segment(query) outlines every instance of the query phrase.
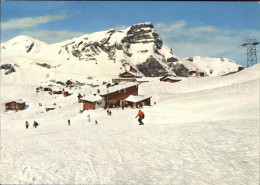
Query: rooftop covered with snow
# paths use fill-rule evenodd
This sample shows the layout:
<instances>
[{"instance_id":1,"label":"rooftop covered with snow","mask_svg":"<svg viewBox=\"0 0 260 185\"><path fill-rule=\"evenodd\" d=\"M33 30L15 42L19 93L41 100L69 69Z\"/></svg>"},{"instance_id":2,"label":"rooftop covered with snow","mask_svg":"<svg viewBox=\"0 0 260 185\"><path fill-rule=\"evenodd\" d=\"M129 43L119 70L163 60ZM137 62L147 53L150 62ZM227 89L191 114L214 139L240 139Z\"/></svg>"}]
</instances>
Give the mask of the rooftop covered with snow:
<instances>
[{"instance_id":1,"label":"rooftop covered with snow","mask_svg":"<svg viewBox=\"0 0 260 185\"><path fill-rule=\"evenodd\" d=\"M129 96L124 100L135 103L151 98L151 96L141 95L131 95Z\"/></svg>"},{"instance_id":2,"label":"rooftop covered with snow","mask_svg":"<svg viewBox=\"0 0 260 185\"><path fill-rule=\"evenodd\" d=\"M100 94L101 96L104 95L108 94L121 90L135 86L138 86L139 84L140 83L132 82L125 82L127 83L123 83L113 86L112 86L108 88L104 88L100 89Z\"/></svg>"},{"instance_id":3,"label":"rooftop covered with snow","mask_svg":"<svg viewBox=\"0 0 260 185\"><path fill-rule=\"evenodd\" d=\"M101 101L102 99L103 98L99 95L98 95L90 94L92 95L88 95L82 98L83 102L85 99L85 101L94 102Z\"/></svg>"}]
</instances>

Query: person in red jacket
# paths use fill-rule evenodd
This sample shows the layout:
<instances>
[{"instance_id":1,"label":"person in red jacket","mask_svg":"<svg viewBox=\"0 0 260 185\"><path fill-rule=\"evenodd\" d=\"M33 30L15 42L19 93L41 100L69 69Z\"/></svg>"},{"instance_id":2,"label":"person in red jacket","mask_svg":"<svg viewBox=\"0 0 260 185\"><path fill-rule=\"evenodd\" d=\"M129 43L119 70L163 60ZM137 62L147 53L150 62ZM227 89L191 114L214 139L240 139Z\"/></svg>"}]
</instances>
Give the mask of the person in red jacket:
<instances>
[{"instance_id":1,"label":"person in red jacket","mask_svg":"<svg viewBox=\"0 0 260 185\"><path fill-rule=\"evenodd\" d=\"M144 115L145 116L143 112L140 110L139 111L136 117L136 118L139 117L138 120L140 124L138 125L144 125L144 122L143 124L142 119L144 119Z\"/></svg>"}]
</instances>

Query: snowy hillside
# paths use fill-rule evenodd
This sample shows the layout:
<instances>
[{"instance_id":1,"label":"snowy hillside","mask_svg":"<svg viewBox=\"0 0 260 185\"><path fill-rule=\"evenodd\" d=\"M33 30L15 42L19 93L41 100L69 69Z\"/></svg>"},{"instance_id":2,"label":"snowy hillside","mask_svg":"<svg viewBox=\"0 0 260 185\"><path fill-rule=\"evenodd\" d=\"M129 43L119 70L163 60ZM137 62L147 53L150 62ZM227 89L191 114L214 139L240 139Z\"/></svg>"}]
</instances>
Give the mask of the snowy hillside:
<instances>
[{"instance_id":1,"label":"snowy hillside","mask_svg":"<svg viewBox=\"0 0 260 185\"><path fill-rule=\"evenodd\" d=\"M102 31L84 35L78 38L54 44L48 44L24 35L19 36L1 44L1 73L2 83L21 83L23 82L36 84L50 79L62 80L66 79L85 80L87 76L110 78L116 76L123 71L128 70L140 75L149 76L162 76L166 74L176 74L179 76L187 76L187 71L192 70L200 70L211 76L222 75L238 71L242 67L227 59L222 62L221 59L195 57L191 61L187 59L181 59L176 56L169 47L164 44L161 38L151 23L142 23L131 26L124 30L116 31L112 29L106 31ZM30 78L32 74L36 77L32 79ZM10 65L2 67L6 64ZM30 83L27 79L31 79Z\"/></svg>"},{"instance_id":2,"label":"snowy hillside","mask_svg":"<svg viewBox=\"0 0 260 185\"><path fill-rule=\"evenodd\" d=\"M139 94L152 96L152 102L157 101L156 105L146 106L142 109L145 113L144 126L139 126L135 117L138 109L124 108L111 108L112 116L108 116L105 109L84 111L81 115L79 111L82 105L77 102L76 94L66 97L44 93L35 93L35 86L28 84L1 84L1 103L16 97L22 98L28 106L25 110L16 112L11 111L5 112L1 110L1 169L0 178L1 184L177 184L201 185L216 184L242 184L259 185L259 96L260 66L259 64L237 73L226 76L214 76L202 78L189 78L173 84L159 81L158 77L152 81L139 85ZM60 108L47 112L38 103L46 104L55 102ZM81 91L89 94L93 89L87 87ZM38 128L32 127L33 120L40 124ZM29 129L25 129L25 120L30 123ZM71 119L71 126L66 122ZM87 120L90 113L91 122ZM96 119L99 124L94 124Z\"/></svg>"}]
</instances>

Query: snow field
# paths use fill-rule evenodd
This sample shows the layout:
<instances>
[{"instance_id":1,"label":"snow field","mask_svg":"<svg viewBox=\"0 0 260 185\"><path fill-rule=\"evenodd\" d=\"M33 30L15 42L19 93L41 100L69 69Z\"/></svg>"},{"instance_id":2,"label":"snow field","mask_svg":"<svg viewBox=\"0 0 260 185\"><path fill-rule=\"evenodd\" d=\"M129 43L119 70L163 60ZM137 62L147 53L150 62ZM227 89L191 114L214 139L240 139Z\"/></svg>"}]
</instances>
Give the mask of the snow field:
<instances>
[{"instance_id":1,"label":"snow field","mask_svg":"<svg viewBox=\"0 0 260 185\"><path fill-rule=\"evenodd\" d=\"M235 74L223 77L209 77L201 79L187 79L175 84L166 83L156 80L139 85L139 94L152 95L157 104L142 108L145 114L144 125L140 127L136 118L137 109L112 109L112 116L108 116L105 110L101 109L79 113L80 106L75 96L65 97L40 93L35 94L35 86L25 85L1 85L1 102L18 96L28 102L29 106L25 111L1 113L1 172L0 176L1 184L115 184L206 184L242 184L255 185L259 184L259 65L250 68ZM55 102L62 108L46 112L37 103L49 100L49 103ZM34 120L40 124L38 128L33 128L32 125ZM25 129L25 120L30 122L30 129ZM89 113L92 121L88 122L87 114ZM66 122L71 119L71 126ZM230 89L224 90L227 85ZM94 124L96 119L99 125ZM240 89L235 89L239 84ZM11 91L14 87L17 91ZM180 87L185 85L185 89Z\"/></svg>"}]
</instances>

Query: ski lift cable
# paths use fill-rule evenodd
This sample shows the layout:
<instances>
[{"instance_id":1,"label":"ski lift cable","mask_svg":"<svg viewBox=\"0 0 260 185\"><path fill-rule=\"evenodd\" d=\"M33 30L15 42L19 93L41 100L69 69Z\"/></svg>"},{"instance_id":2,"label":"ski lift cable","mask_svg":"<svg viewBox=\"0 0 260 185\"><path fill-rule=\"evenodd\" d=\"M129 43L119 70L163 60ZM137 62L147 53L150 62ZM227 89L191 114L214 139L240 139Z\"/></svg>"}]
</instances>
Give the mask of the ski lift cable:
<instances>
[{"instance_id":1,"label":"ski lift cable","mask_svg":"<svg viewBox=\"0 0 260 185\"><path fill-rule=\"evenodd\" d=\"M235 49L242 47L240 46L236 46L236 47L228 49L228 50L218 53L212 56L221 55L223 53L229 52L233 50L237 50Z\"/></svg>"},{"instance_id":2,"label":"ski lift cable","mask_svg":"<svg viewBox=\"0 0 260 185\"><path fill-rule=\"evenodd\" d=\"M234 51L224 53L220 55L216 55L219 57L221 57L233 54L234 53L239 52L244 49L242 48L238 48L240 49L232 50Z\"/></svg>"},{"instance_id":3,"label":"ski lift cable","mask_svg":"<svg viewBox=\"0 0 260 185\"><path fill-rule=\"evenodd\" d=\"M244 49L243 46L238 46L240 47L233 48L225 51L212 56L213 57L219 57L231 54L235 52L239 52L237 51Z\"/></svg>"},{"instance_id":4,"label":"ski lift cable","mask_svg":"<svg viewBox=\"0 0 260 185\"><path fill-rule=\"evenodd\" d=\"M238 47L233 48L222 52L214 55L211 57L218 56L225 55L225 54L234 52L243 48L242 46L238 46Z\"/></svg>"}]
</instances>

